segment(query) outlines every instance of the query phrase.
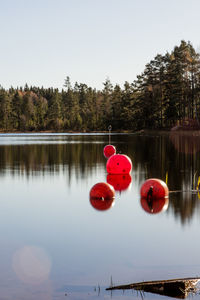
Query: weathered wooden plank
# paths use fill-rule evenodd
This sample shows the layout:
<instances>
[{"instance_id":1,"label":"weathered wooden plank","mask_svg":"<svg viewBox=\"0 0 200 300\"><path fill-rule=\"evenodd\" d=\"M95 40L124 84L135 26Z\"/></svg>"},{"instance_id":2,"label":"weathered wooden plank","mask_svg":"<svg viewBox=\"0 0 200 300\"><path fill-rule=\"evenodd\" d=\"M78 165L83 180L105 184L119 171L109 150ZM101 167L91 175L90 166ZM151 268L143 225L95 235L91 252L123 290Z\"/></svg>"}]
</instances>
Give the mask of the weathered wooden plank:
<instances>
[{"instance_id":1,"label":"weathered wooden plank","mask_svg":"<svg viewBox=\"0 0 200 300\"><path fill-rule=\"evenodd\" d=\"M178 298L182 298L182 299L186 298L189 292L195 292L196 290L196 284L200 281L200 277L196 277L198 278L182 278L163 280L150 281L133 283L125 285L113 286L111 286L105 290L114 290L119 289L123 290L128 289L132 289L159 294L173 297Z\"/></svg>"}]
</instances>

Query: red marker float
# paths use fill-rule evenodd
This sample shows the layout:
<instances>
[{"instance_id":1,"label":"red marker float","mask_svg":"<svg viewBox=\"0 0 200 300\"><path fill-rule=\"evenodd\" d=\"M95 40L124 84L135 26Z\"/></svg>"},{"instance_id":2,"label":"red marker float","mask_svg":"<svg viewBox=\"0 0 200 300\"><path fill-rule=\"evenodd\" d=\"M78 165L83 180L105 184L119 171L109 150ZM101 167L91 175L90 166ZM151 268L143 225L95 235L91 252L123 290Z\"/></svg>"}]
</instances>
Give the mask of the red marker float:
<instances>
[{"instance_id":1,"label":"red marker float","mask_svg":"<svg viewBox=\"0 0 200 300\"><path fill-rule=\"evenodd\" d=\"M141 199L141 205L144 210L148 213L153 214L159 213L166 210L168 207L169 202L169 198L167 197L168 198L162 197L164 198L154 199L155 198L150 199L143 197Z\"/></svg>"},{"instance_id":2,"label":"red marker float","mask_svg":"<svg viewBox=\"0 0 200 300\"><path fill-rule=\"evenodd\" d=\"M108 158L113 155L116 154L116 148L112 145L106 145L104 148L103 153L104 151L104 155L107 159Z\"/></svg>"},{"instance_id":3,"label":"red marker float","mask_svg":"<svg viewBox=\"0 0 200 300\"><path fill-rule=\"evenodd\" d=\"M144 198L151 198L155 199L164 198L168 197L169 193L168 187L167 186L165 182L159 179L152 178L145 181L141 187L140 192L141 197Z\"/></svg>"},{"instance_id":4,"label":"red marker float","mask_svg":"<svg viewBox=\"0 0 200 300\"><path fill-rule=\"evenodd\" d=\"M131 160L128 156L120 154L115 154L117 155L113 155L108 159L106 167L109 174L127 174L131 172L132 168L132 164Z\"/></svg>"},{"instance_id":5,"label":"red marker float","mask_svg":"<svg viewBox=\"0 0 200 300\"><path fill-rule=\"evenodd\" d=\"M126 190L130 186L132 179L130 174L108 174L107 177L107 182L113 186L116 192L117 191L122 191Z\"/></svg>"},{"instance_id":6,"label":"red marker float","mask_svg":"<svg viewBox=\"0 0 200 300\"><path fill-rule=\"evenodd\" d=\"M106 210L112 207L114 199L115 199L115 192L113 187L109 184L107 183L101 182L96 184L91 188L90 193L90 202L93 207L98 210Z\"/></svg>"}]
</instances>

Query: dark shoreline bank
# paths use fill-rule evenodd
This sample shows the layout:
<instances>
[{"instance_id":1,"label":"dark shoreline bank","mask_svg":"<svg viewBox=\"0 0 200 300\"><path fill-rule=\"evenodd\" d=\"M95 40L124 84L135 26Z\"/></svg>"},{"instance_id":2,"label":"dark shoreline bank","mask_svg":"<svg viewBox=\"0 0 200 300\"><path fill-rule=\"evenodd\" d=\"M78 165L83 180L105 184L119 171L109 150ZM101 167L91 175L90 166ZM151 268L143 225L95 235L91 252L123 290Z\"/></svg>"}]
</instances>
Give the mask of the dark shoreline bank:
<instances>
[{"instance_id":1,"label":"dark shoreline bank","mask_svg":"<svg viewBox=\"0 0 200 300\"><path fill-rule=\"evenodd\" d=\"M102 134L109 134L109 132L110 131L57 131L53 130L35 131L8 131L0 130L0 134ZM146 134L165 133L186 134L196 133L200 133L200 129L188 130L177 130L165 129L167 130L161 129L144 129L136 131L130 131L126 130L122 131L114 131L110 132L110 134Z\"/></svg>"}]
</instances>

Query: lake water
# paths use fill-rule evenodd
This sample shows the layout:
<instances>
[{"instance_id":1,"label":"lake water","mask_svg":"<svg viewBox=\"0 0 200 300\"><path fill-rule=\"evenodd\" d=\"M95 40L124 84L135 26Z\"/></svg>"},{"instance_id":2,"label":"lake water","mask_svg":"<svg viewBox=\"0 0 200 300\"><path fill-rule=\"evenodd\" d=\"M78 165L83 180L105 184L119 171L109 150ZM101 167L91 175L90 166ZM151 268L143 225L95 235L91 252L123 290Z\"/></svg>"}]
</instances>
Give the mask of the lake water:
<instances>
[{"instance_id":1,"label":"lake water","mask_svg":"<svg viewBox=\"0 0 200 300\"><path fill-rule=\"evenodd\" d=\"M108 134L1 134L0 139L0 252L0 299L53 299L115 299L141 299L141 295L134 291L117 292L111 293L104 290L112 282L116 285L141 281L182 277L195 277L200 275L200 195L195 191L200 173L200 136L196 132L187 134L165 133L128 135L124 134L111 134L111 142L116 148L118 153L126 154L132 159L133 168L126 189L120 188L120 178L115 198L110 209L100 211L92 206L89 197L90 190L95 183L116 180L107 176L106 167L106 159L103 154L103 148L108 142ZM169 191L183 191L170 193L169 200L160 211L148 212L143 209L140 199L140 187L147 178L167 179ZM163 297L145 292L145 299L160 299ZM192 299L200 299L198 294ZM162 299L172 299L167 296Z\"/></svg>"}]
</instances>

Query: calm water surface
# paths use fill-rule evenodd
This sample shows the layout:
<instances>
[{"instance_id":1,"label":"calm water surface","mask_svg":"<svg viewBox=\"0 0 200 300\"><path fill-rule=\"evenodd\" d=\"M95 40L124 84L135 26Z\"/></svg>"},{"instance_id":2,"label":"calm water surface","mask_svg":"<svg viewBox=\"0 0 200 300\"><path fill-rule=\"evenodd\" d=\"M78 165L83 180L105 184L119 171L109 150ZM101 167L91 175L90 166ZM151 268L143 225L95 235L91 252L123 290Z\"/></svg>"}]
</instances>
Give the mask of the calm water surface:
<instances>
[{"instance_id":1,"label":"calm water surface","mask_svg":"<svg viewBox=\"0 0 200 300\"><path fill-rule=\"evenodd\" d=\"M128 188L124 190L120 186L121 178L108 178L106 170L106 160L103 154L103 148L108 142L108 135L96 134L50 134L30 135L20 134L0 135L0 246L0 299L76 299L117 299L141 299L141 295L136 292L114 292L112 295L104 289L109 286L112 278L113 284L125 284L138 281L200 276L200 196L194 191L200 174L200 136L194 133L186 134L152 134L131 135L113 134L110 138L118 153L129 155L133 164L131 179L122 179ZM162 203L151 213L145 211L140 201L140 186L145 180L152 177L159 178L165 181L167 176L170 191L180 190L184 192L170 193L169 203ZM95 183L114 181L118 189L115 199L110 209L101 211L93 207L89 199L89 191ZM145 293L145 299L169 299L171 298ZM198 299L199 295L192 298Z\"/></svg>"}]
</instances>

